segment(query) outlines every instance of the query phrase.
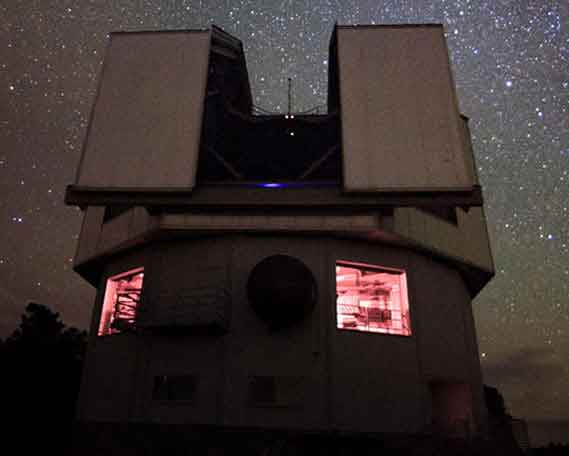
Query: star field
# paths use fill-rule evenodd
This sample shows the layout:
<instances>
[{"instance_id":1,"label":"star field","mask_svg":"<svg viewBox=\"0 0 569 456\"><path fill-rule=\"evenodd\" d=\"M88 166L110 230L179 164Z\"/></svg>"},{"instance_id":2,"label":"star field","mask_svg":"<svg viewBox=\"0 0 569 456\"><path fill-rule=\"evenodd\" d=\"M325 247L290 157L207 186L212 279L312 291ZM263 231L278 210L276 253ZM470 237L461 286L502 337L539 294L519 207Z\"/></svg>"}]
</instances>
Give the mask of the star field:
<instances>
[{"instance_id":1,"label":"star field","mask_svg":"<svg viewBox=\"0 0 569 456\"><path fill-rule=\"evenodd\" d=\"M81 222L80 210L63 206L64 186L73 183L108 36L110 31L203 28L213 23L243 40L255 104L264 110L285 112L287 108L287 77L292 77L294 110L326 109L328 42L335 22L345 24L437 22L444 23L462 112L469 117L476 160L486 202L485 206L497 275L473 303L485 382L501 389L512 414L532 418L569 418L569 3L558 1L439 1L428 4L422 1L183 1L70 1L11 0L0 4L0 249L0 336L6 336L15 326L26 303L32 298L59 311L66 323L87 327L95 291L73 272L71 266Z\"/></svg>"}]
</instances>

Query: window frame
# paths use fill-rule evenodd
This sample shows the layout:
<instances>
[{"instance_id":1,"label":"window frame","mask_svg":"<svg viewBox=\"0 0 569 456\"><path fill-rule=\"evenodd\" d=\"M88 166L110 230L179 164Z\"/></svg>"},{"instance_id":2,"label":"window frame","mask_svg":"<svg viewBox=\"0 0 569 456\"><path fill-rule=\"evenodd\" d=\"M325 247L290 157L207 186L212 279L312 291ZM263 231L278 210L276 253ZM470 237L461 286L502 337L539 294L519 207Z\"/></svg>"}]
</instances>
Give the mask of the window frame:
<instances>
[{"instance_id":1,"label":"window frame","mask_svg":"<svg viewBox=\"0 0 569 456\"><path fill-rule=\"evenodd\" d=\"M111 282L117 282L125 277L134 276L142 273L143 275L141 287L139 291L139 300L137 304L134 317L135 321L137 317L142 299L145 280L144 279L144 274L145 268L140 266L106 277L104 284L104 291L102 295L102 299L97 327L97 337L103 337L119 335L131 331L125 330L119 330L112 328L113 320L113 315L116 310L116 294L111 308L107 304L109 297L109 293L115 294L116 288L111 289L109 286ZM106 315L110 311L111 317Z\"/></svg>"},{"instance_id":2,"label":"window frame","mask_svg":"<svg viewBox=\"0 0 569 456\"><path fill-rule=\"evenodd\" d=\"M408 270L404 268L399 268L349 260L339 259L334 261L334 293L335 297L334 306L334 324L337 331L347 331L375 335L379 334L389 336L409 338L414 335L412 320L411 302L408 283ZM339 296L338 291L337 268L339 266L370 270L396 275L401 275L400 284L400 299L404 298L405 304L400 305L400 309L402 313L406 310L406 318L401 320L406 322L406 326L401 329L374 330L345 327L339 326L338 298Z\"/></svg>"},{"instance_id":3,"label":"window frame","mask_svg":"<svg viewBox=\"0 0 569 456\"><path fill-rule=\"evenodd\" d=\"M182 404L194 405L197 401L199 391L200 381L199 376L194 373L179 373L175 374L166 374L154 375L152 382L151 400L156 403L173 404ZM187 395L188 391L192 394Z\"/></svg>"}]
</instances>

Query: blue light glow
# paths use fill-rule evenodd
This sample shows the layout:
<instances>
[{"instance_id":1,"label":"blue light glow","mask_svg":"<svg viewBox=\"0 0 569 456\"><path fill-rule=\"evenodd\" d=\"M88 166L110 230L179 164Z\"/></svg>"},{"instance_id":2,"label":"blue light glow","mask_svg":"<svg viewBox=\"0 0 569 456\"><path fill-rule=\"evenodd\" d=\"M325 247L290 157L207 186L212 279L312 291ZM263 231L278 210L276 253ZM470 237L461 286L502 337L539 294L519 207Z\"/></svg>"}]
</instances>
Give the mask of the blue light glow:
<instances>
[{"instance_id":1,"label":"blue light glow","mask_svg":"<svg viewBox=\"0 0 569 456\"><path fill-rule=\"evenodd\" d=\"M267 188L279 188L284 187L284 185L280 183L276 183L273 182L269 183L265 183L259 184L260 187Z\"/></svg>"}]
</instances>

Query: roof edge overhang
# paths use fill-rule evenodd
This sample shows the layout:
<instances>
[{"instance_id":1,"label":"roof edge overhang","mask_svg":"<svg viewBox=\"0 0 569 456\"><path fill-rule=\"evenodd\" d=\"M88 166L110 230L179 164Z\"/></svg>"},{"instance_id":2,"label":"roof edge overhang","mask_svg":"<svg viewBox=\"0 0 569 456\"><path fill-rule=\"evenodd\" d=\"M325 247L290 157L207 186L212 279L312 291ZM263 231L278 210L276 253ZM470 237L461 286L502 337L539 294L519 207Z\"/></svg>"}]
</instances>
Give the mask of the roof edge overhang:
<instances>
[{"instance_id":1,"label":"roof edge overhang","mask_svg":"<svg viewBox=\"0 0 569 456\"><path fill-rule=\"evenodd\" d=\"M331 182L327 183L295 181L296 182L232 182L200 186L193 189L187 188L110 188L69 185L66 190L64 203L81 207L94 206L121 205L144 206L148 208L174 207L217 210L269 207L307 208L305 207L372 209L383 207L450 206L471 207L484 205L481 187L477 185L463 188L439 188L377 189L372 192L347 192L340 188L338 183Z\"/></svg>"},{"instance_id":2,"label":"roof edge overhang","mask_svg":"<svg viewBox=\"0 0 569 456\"><path fill-rule=\"evenodd\" d=\"M351 29L374 28L378 28L382 29L389 28L404 28L431 27L444 29L444 24L436 22L426 22L424 23L398 23L376 24L340 24L336 23L335 26L336 29Z\"/></svg>"},{"instance_id":3,"label":"roof edge overhang","mask_svg":"<svg viewBox=\"0 0 569 456\"><path fill-rule=\"evenodd\" d=\"M97 287L99 283L105 266L112 257L123 254L134 248L139 248L157 241L191 239L248 234L266 234L309 237L315 237L328 236L340 239L349 239L384 244L397 248L407 249L445 264L459 272L465 282L471 298L475 297L495 275L494 271L473 263L463 258L454 257L441 251L414 241L392 232L388 228L379 226L373 230L365 229L350 230L346 229L324 230L305 230L292 231L288 229L267 228L259 229L197 229L185 227L176 227L170 224L159 222L139 235L115 246L104 252L75 263L74 270L93 286Z\"/></svg>"}]
</instances>

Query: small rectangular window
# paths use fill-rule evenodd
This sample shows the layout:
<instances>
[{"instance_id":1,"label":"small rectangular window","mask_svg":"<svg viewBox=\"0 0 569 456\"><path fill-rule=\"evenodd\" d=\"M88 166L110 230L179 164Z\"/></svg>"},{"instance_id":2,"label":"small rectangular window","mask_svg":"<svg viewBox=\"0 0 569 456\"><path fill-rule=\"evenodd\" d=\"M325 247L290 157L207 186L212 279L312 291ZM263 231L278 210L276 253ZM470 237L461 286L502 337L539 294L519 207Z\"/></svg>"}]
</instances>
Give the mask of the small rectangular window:
<instances>
[{"instance_id":1,"label":"small rectangular window","mask_svg":"<svg viewBox=\"0 0 569 456\"><path fill-rule=\"evenodd\" d=\"M152 396L153 400L184 401L194 401L195 399L197 387L197 379L195 375L162 375L154 377L153 393Z\"/></svg>"},{"instance_id":2,"label":"small rectangular window","mask_svg":"<svg viewBox=\"0 0 569 456\"><path fill-rule=\"evenodd\" d=\"M360 331L402 335L407 336L411 334L406 278L405 272L401 270L387 269L380 266L357 264L337 261L336 265L337 325L338 329L347 329Z\"/></svg>"},{"instance_id":3,"label":"small rectangular window","mask_svg":"<svg viewBox=\"0 0 569 456\"><path fill-rule=\"evenodd\" d=\"M249 378L248 399L249 405L255 407L294 407L301 406L305 402L306 382L305 377L295 376L252 376Z\"/></svg>"},{"instance_id":4,"label":"small rectangular window","mask_svg":"<svg viewBox=\"0 0 569 456\"><path fill-rule=\"evenodd\" d=\"M101 316L98 333L99 336L119 333L135 329L137 309L140 299L144 274L142 268L138 268L127 272L116 275L107 279L102 311Z\"/></svg>"},{"instance_id":5,"label":"small rectangular window","mask_svg":"<svg viewBox=\"0 0 569 456\"><path fill-rule=\"evenodd\" d=\"M276 386L275 377L271 376L255 376L250 379L249 388L249 403L256 405L266 405L275 403L277 394L276 393Z\"/></svg>"}]
</instances>

